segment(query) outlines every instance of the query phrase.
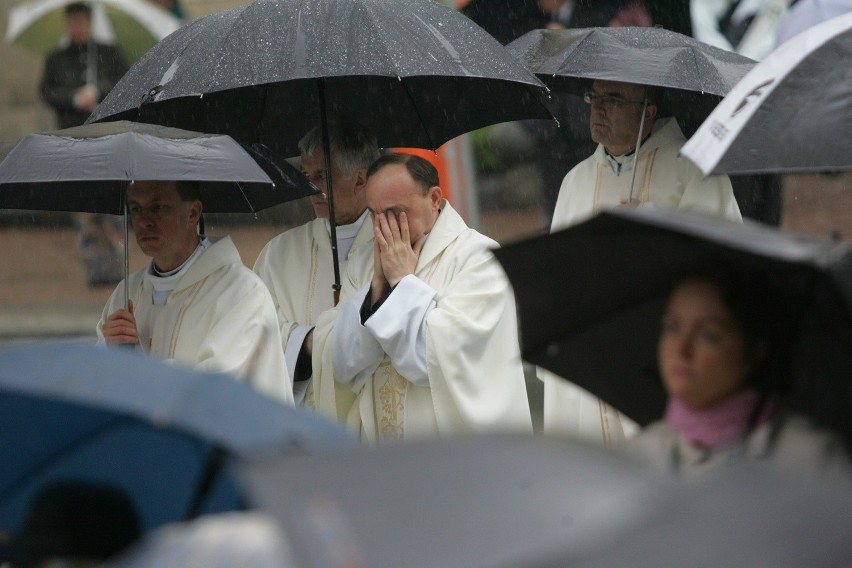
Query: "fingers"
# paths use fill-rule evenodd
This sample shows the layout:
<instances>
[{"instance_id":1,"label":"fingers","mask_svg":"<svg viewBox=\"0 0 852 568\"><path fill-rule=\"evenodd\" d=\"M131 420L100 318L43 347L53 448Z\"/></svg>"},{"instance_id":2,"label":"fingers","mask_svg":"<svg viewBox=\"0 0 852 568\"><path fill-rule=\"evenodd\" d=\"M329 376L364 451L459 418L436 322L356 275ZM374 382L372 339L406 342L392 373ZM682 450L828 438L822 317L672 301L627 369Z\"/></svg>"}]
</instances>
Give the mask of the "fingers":
<instances>
[{"instance_id":1,"label":"fingers","mask_svg":"<svg viewBox=\"0 0 852 568\"><path fill-rule=\"evenodd\" d=\"M402 242L408 244L410 243L410 233L407 219L407 215L404 211L399 214L399 221L398 225L399 229L399 234Z\"/></svg>"},{"instance_id":2,"label":"fingers","mask_svg":"<svg viewBox=\"0 0 852 568\"><path fill-rule=\"evenodd\" d=\"M132 315L134 315L134 304L132 300L128 300L128 305L129 313ZM135 318L134 321L135 323Z\"/></svg>"},{"instance_id":3,"label":"fingers","mask_svg":"<svg viewBox=\"0 0 852 568\"><path fill-rule=\"evenodd\" d=\"M123 343L138 344L139 342L135 318L133 314L127 310L119 309L108 317L103 326L102 331L105 341L109 344L118 344Z\"/></svg>"}]
</instances>

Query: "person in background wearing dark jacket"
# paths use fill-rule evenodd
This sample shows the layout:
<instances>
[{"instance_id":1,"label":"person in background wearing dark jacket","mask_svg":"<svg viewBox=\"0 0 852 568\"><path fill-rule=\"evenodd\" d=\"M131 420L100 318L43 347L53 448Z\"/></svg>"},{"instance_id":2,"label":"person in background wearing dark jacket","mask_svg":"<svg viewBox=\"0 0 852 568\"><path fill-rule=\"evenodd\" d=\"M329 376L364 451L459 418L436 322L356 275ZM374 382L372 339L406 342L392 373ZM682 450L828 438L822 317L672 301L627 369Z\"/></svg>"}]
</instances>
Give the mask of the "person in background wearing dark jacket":
<instances>
[{"instance_id":1,"label":"person in background wearing dark jacket","mask_svg":"<svg viewBox=\"0 0 852 568\"><path fill-rule=\"evenodd\" d=\"M64 11L69 45L58 47L47 57L40 85L40 97L55 111L58 128L63 129L81 125L128 69L129 65L117 47L96 42L91 36L91 10L90 5L80 2L67 5ZM90 287L113 286L123 278L122 239L123 230L119 217L80 213L73 216L86 273L87 282Z\"/></svg>"}]
</instances>

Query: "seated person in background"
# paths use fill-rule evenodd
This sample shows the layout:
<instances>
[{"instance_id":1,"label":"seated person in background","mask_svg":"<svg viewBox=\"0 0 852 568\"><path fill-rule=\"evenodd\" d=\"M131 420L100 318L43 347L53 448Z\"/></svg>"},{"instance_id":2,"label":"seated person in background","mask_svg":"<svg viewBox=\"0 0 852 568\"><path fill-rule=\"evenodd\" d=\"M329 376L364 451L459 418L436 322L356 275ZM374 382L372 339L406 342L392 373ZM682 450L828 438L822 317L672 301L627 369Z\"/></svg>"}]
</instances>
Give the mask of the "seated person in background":
<instances>
[{"instance_id":1,"label":"seated person in background","mask_svg":"<svg viewBox=\"0 0 852 568\"><path fill-rule=\"evenodd\" d=\"M142 181L131 184L127 191L129 209L137 244L151 260L147 266L129 276L129 306L125 309L124 285L120 284L109 298L96 329L100 343L138 345L151 355L205 371L227 373L244 380L266 394L287 402L293 402L292 387L285 363L275 309L269 292L261 279L243 264L238 251L229 237L209 238L197 231L203 210L199 183L184 181Z\"/></svg>"},{"instance_id":2,"label":"seated person in background","mask_svg":"<svg viewBox=\"0 0 852 568\"><path fill-rule=\"evenodd\" d=\"M674 288L663 316L657 354L660 373L669 398L664 418L648 426L624 446L625 450L650 466L688 477L697 475L735 459L761 460L796 474L847 475L852 472L849 458L839 437L812 424L808 419L784 408L784 396L792 385L788 340L793 320L778 313L784 309L779 300L774 300L769 288L753 275L737 275L717 270L681 280Z\"/></svg>"}]
</instances>

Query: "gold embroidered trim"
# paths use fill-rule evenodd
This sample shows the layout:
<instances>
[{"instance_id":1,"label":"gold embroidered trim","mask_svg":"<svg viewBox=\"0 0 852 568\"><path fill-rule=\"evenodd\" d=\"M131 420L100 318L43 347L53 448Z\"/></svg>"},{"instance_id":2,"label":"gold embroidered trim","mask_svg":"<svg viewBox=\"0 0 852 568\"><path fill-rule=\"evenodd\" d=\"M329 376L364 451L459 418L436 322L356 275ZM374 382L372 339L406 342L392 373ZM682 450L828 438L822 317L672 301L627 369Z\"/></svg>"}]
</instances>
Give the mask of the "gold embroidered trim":
<instances>
[{"instance_id":1,"label":"gold embroidered trim","mask_svg":"<svg viewBox=\"0 0 852 568\"><path fill-rule=\"evenodd\" d=\"M176 345L184 317L187 311L205 283L208 277L205 277L204 279L198 282L191 287L186 300L182 302L171 337L168 358L175 358Z\"/></svg>"}]
</instances>

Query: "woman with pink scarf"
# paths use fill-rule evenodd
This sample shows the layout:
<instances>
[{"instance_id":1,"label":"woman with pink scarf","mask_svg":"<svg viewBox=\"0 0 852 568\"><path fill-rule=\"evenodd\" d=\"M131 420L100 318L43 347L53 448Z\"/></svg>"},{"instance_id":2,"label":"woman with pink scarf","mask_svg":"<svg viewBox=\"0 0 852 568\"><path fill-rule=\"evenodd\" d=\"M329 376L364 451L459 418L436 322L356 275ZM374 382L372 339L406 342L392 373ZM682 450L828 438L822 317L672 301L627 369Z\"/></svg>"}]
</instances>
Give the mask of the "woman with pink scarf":
<instances>
[{"instance_id":1,"label":"woman with pink scarf","mask_svg":"<svg viewBox=\"0 0 852 568\"><path fill-rule=\"evenodd\" d=\"M692 477L736 460L758 460L799 475L852 476L852 464L839 437L785 408L784 397L792 382L788 345L796 316L787 310L795 307L773 297L757 277L718 272L714 274L690 277L680 281L671 293L662 320L657 352L658 366L668 398L664 419L648 426L625 445L625 450L649 465L685 477Z\"/></svg>"}]
</instances>

